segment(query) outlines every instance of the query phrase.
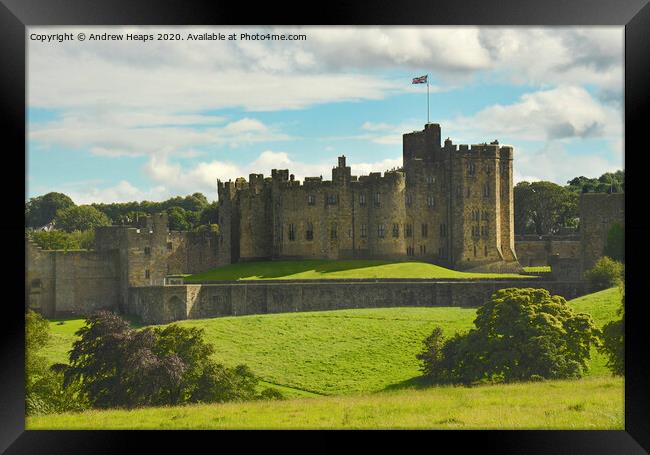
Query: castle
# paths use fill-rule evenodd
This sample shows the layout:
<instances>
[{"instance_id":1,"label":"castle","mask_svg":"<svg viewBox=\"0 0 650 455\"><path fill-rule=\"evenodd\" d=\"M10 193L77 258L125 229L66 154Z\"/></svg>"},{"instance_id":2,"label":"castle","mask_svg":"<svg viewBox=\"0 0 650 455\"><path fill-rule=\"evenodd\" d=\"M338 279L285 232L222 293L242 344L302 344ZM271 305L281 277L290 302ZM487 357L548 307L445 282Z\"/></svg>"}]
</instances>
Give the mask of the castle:
<instances>
[{"instance_id":1,"label":"castle","mask_svg":"<svg viewBox=\"0 0 650 455\"><path fill-rule=\"evenodd\" d=\"M403 165L402 169L354 177L344 155L338 158L338 167L332 168L332 181L325 181L320 177L307 177L302 184L286 171L273 169L270 177L251 173L248 183L244 178L218 183L219 221L226 244L230 245L230 262L275 259L349 259L356 258L405 259L410 257L454 268L504 272L521 270L515 253L513 211L512 146L499 146L498 141L476 145L455 145L448 139L441 143L440 124L428 123L423 130L403 135Z\"/></svg>"},{"instance_id":2,"label":"castle","mask_svg":"<svg viewBox=\"0 0 650 455\"><path fill-rule=\"evenodd\" d=\"M95 229L95 249L73 251L45 250L26 240L25 306L40 312L47 317L88 314L102 307L139 317L144 323L167 323L178 319L277 312L399 306L478 306L502 287L543 287L568 299L586 293L582 274L600 256L610 226L624 221L624 198L622 194L582 194L580 203L581 241L518 240L524 264L553 263L553 280L538 281L497 279L483 280L352 280L299 280L184 284L173 275L200 272L236 262L260 259L351 258L415 259L466 270L513 271L522 269L515 253L513 213L512 148L498 143L456 146L448 139L441 145L439 124L426 124L424 130L403 135L403 165L402 169L355 177L341 156L329 182L312 176L300 184L285 170L273 170L270 178L257 174L227 182L218 182L218 219L220 231L187 232L169 231L167 214L156 214L140 220L137 226L104 226Z\"/></svg>"}]
</instances>

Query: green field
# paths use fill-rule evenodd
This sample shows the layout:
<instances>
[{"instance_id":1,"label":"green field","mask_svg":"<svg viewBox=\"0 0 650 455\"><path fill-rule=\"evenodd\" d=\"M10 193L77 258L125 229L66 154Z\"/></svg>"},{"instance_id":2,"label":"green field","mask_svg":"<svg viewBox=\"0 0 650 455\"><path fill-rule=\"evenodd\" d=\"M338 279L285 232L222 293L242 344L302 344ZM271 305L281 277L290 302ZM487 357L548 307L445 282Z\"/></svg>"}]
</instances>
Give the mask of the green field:
<instances>
[{"instance_id":1,"label":"green field","mask_svg":"<svg viewBox=\"0 0 650 455\"><path fill-rule=\"evenodd\" d=\"M523 267L524 272L533 273L550 273L551 271L551 267L549 266L530 266L526 267Z\"/></svg>"},{"instance_id":2,"label":"green field","mask_svg":"<svg viewBox=\"0 0 650 455\"><path fill-rule=\"evenodd\" d=\"M425 262L405 262L362 260L336 261L319 260L310 261L272 261L237 263L185 277L187 283L207 281L234 280L310 279L359 279L392 278L447 279L451 278L460 279L516 278L531 279L531 277L517 274L479 273L460 272Z\"/></svg>"},{"instance_id":3,"label":"green field","mask_svg":"<svg viewBox=\"0 0 650 455\"><path fill-rule=\"evenodd\" d=\"M476 310L471 308L439 307L435 308L387 308L259 315L180 321L179 325L205 328L207 340L215 346L217 360L229 365L245 363L267 383L281 385L286 396L361 394L414 386L419 373L419 364L414 355L421 350L422 341L436 326L440 326L446 335L473 327ZM592 314L599 327L609 320L615 319L621 296L617 287L570 301L576 310ZM67 362L66 354L75 338L73 333L84 324L82 320L51 321L53 338L45 353L52 362ZM590 376L608 375L604 357L594 350L592 355Z\"/></svg>"},{"instance_id":4,"label":"green field","mask_svg":"<svg viewBox=\"0 0 650 455\"><path fill-rule=\"evenodd\" d=\"M271 429L362 428L499 429L624 429L624 405L623 382L622 378L600 377L573 381L553 381L477 387L438 387L425 390L406 390L369 395L307 398L273 402L269 401L139 409L131 410L91 411L80 414L67 414L27 417L26 429L241 429L248 428Z\"/></svg>"}]
</instances>

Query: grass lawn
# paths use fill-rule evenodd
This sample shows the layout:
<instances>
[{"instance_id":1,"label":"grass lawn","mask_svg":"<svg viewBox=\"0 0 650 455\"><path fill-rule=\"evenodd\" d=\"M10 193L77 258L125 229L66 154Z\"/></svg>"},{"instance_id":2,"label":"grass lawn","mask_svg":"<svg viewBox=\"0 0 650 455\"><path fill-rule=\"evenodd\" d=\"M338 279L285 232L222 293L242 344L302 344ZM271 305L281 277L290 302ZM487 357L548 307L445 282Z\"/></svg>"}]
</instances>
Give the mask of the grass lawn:
<instances>
[{"instance_id":1,"label":"grass lawn","mask_svg":"<svg viewBox=\"0 0 650 455\"><path fill-rule=\"evenodd\" d=\"M412 386L420 371L415 354L421 350L422 341L436 326L440 326L447 336L472 327L476 311L470 308L437 307L433 308L385 308L242 316L180 321L179 325L205 328L207 340L215 345L217 360L229 365L245 363L266 382L279 385L286 396L361 394ZM569 301L577 311L591 314L599 326L617 317L621 295L617 287ZM53 338L45 353L52 362L67 362L66 354L75 338L73 333L83 325L83 320L51 321ZM608 375L609 371L605 368L605 358L593 350L590 376Z\"/></svg>"},{"instance_id":2,"label":"grass lawn","mask_svg":"<svg viewBox=\"0 0 650 455\"><path fill-rule=\"evenodd\" d=\"M530 266L526 267L523 267L524 272L533 273L550 273L551 271L551 267L549 266Z\"/></svg>"},{"instance_id":3,"label":"grass lawn","mask_svg":"<svg viewBox=\"0 0 650 455\"><path fill-rule=\"evenodd\" d=\"M269 401L136 409L132 410L89 411L81 414L65 414L27 417L25 429L226 429L262 428L267 429L365 428L476 429L612 429L620 430L624 428L624 407L623 378L601 377L573 381L553 381L474 387L437 387L424 390L403 390L378 394L298 399L275 402Z\"/></svg>"},{"instance_id":4,"label":"grass lawn","mask_svg":"<svg viewBox=\"0 0 650 455\"><path fill-rule=\"evenodd\" d=\"M356 279L391 278L462 278L466 279L515 278L531 279L531 277L517 274L480 273L460 272L432 264L421 262L397 262L365 260L334 261L322 260L313 260L311 261L272 261L237 263L185 277L185 283L208 281L231 280L262 280L285 279Z\"/></svg>"}]
</instances>

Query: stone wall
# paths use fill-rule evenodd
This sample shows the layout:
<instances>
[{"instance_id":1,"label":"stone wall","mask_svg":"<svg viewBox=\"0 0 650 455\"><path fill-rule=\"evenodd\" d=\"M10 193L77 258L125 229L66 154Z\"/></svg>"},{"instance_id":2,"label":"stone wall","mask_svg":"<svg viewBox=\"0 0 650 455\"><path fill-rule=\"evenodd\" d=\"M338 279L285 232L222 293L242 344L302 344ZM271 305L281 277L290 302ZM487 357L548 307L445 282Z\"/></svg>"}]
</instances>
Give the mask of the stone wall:
<instances>
[{"instance_id":1,"label":"stone wall","mask_svg":"<svg viewBox=\"0 0 650 455\"><path fill-rule=\"evenodd\" d=\"M557 254L561 258L571 258L575 259L580 258L580 253L581 249L579 237L575 236L556 237L554 236L517 236L515 241L517 256L522 266L545 266L550 265L550 258Z\"/></svg>"},{"instance_id":2,"label":"stone wall","mask_svg":"<svg viewBox=\"0 0 650 455\"><path fill-rule=\"evenodd\" d=\"M100 308L117 309L119 300L119 259L116 251L58 251L43 250L28 240L26 244L26 303L28 307L40 312L47 317L52 317L70 314L88 314Z\"/></svg>"},{"instance_id":3,"label":"stone wall","mask_svg":"<svg viewBox=\"0 0 650 455\"><path fill-rule=\"evenodd\" d=\"M589 270L603 254L608 232L613 225L617 223L624 227L624 193L615 193L611 194L601 193L582 193L580 199L580 221L582 266L583 272Z\"/></svg>"},{"instance_id":4,"label":"stone wall","mask_svg":"<svg viewBox=\"0 0 650 455\"><path fill-rule=\"evenodd\" d=\"M155 287L135 287L130 289L129 312L139 317L147 324L167 323L174 320L236 315L330 310L354 308L453 306L472 307L482 305L497 290L510 287L523 287L544 288L553 294L570 299L586 293L585 284L581 282L553 282L529 280L456 281L406 280L367 280L289 281L282 281L247 283L235 282L216 284L159 286Z\"/></svg>"}]
</instances>

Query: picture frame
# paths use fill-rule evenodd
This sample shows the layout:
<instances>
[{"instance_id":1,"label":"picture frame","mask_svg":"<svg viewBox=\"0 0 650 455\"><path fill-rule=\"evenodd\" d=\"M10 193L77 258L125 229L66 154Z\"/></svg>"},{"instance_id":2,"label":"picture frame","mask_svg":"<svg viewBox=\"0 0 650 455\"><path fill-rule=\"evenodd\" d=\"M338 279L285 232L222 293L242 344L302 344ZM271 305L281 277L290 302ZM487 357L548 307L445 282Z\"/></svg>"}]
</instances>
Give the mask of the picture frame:
<instances>
[{"instance_id":1,"label":"picture frame","mask_svg":"<svg viewBox=\"0 0 650 455\"><path fill-rule=\"evenodd\" d=\"M26 164L20 157L20 149L26 153L26 27L40 25L194 25L292 24L313 25L479 25L554 26L620 25L625 27L625 147L636 152L625 156L628 181L626 208L627 265L626 270L626 320L625 431L451 431L398 433L402 437L426 444L448 442L457 450L468 448L470 443L497 449L501 453L650 453L650 338L643 312L644 308L640 262L647 248L644 236L648 226L642 210L634 211L634 203L645 195L640 187L646 128L643 118L648 116L650 99L650 7L647 0L587 0L534 2L510 0L489 3L479 0L437 3L418 1L407 4L359 2L332 2L309 5L317 14L302 14L294 9L290 14L271 3L253 8L246 4L199 1L187 2L159 1L152 3L131 0L106 2L73 0L39 1L2 0L0 7L0 46L4 70L1 74L2 120L6 148L14 158L4 171L15 179L4 179L5 189L11 193L12 219L18 220L19 204L24 206L24 195L18 195L20 172ZM24 392L24 308L16 301L25 280L19 276L13 261L7 261L5 271L12 298L6 299L1 332L0 364L4 373L0 395L0 449L9 453L58 453L113 452L156 441L165 445L187 440L187 434L172 432L72 431L25 431ZM24 257L23 243L11 239L19 234L18 221L12 221L6 229L7 259ZM207 443L218 441L209 431L189 436ZM390 434L361 432L380 444ZM246 447L249 441L231 433L232 440ZM332 432L309 437L328 437Z\"/></svg>"}]
</instances>

